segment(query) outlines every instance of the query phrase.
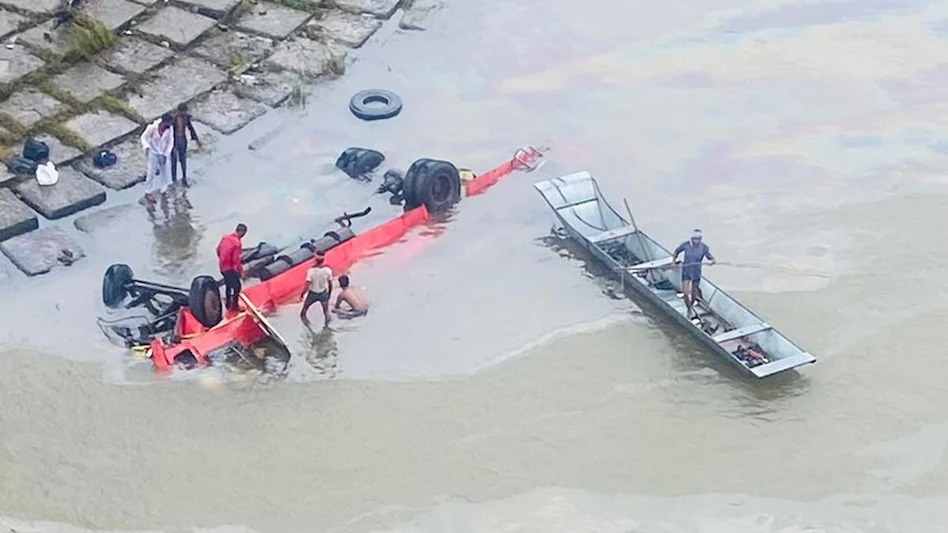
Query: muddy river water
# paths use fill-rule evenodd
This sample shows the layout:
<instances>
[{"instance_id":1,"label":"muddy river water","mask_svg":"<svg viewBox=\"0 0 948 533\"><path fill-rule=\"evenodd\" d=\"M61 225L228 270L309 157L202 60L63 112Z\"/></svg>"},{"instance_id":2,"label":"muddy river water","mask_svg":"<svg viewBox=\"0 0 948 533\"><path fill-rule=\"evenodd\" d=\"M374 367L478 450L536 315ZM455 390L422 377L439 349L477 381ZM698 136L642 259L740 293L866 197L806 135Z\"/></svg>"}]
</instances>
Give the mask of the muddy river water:
<instances>
[{"instance_id":1,"label":"muddy river water","mask_svg":"<svg viewBox=\"0 0 948 533\"><path fill-rule=\"evenodd\" d=\"M0 354L0 525L19 531L497 532L936 532L948 524L948 397L939 332L948 318L948 252L943 248L948 160L948 1L690 0L686 2L531 0L454 1L432 16L423 34L382 33L365 49L343 78L319 87L304 111L280 109L219 143L199 168L186 205L153 223L136 207L98 235L78 235L90 256L70 269L28 280L13 276L0 285L4 326ZM482 197L466 199L451 219L354 267L352 275L375 303L369 319L313 335L300 327L289 308L273 319L301 355L285 381L207 371L161 382L102 338L96 326L100 272L111 262L128 262L141 277L182 284L198 273L214 272L216 240L240 220L251 226L249 240L284 240L369 204L378 207L363 228L394 215L368 188L331 171L337 152L353 144L381 149L397 167L420 157L441 157L481 171L501 162L525 143L549 144L553 161L538 174L516 174ZM557 172L592 171L610 198L628 197L640 227L670 246L699 226L719 259L783 268L714 267L706 274L819 358L817 365L761 383L750 382L625 297L583 256L550 236L552 217L530 184ZM353 119L345 106L351 93L372 85L396 90L407 104L398 119L367 124ZM247 152L247 143L271 131L278 132L262 149Z\"/></svg>"}]
</instances>

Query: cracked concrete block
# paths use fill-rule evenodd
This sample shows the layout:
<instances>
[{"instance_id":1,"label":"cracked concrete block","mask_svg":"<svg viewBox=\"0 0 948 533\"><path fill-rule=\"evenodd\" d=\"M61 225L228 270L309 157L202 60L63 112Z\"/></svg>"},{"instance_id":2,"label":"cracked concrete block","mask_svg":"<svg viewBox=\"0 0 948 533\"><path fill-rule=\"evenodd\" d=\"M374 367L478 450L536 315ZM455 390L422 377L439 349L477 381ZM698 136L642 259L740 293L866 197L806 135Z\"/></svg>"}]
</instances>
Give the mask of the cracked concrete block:
<instances>
[{"instance_id":1,"label":"cracked concrete block","mask_svg":"<svg viewBox=\"0 0 948 533\"><path fill-rule=\"evenodd\" d=\"M59 219L104 202L106 197L105 189L76 170L70 167L58 167L59 179L56 184L47 186L40 186L35 179L27 180L14 185L13 189L20 198L32 208L48 219Z\"/></svg>"},{"instance_id":2,"label":"cracked concrete block","mask_svg":"<svg viewBox=\"0 0 948 533\"><path fill-rule=\"evenodd\" d=\"M70 25L64 24L53 30L54 20L49 20L18 35L18 42L22 42L39 49L58 56L64 56L70 50L68 29ZM48 41L44 36L48 34L50 37Z\"/></svg>"},{"instance_id":3,"label":"cracked concrete block","mask_svg":"<svg viewBox=\"0 0 948 533\"><path fill-rule=\"evenodd\" d=\"M271 38L248 34L234 30L222 32L205 39L192 50L194 54L210 61L223 68L230 69L240 65L249 65L266 57L274 47L274 42Z\"/></svg>"},{"instance_id":4,"label":"cracked concrete block","mask_svg":"<svg viewBox=\"0 0 948 533\"><path fill-rule=\"evenodd\" d=\"M116 115L105 111L94 111L72 118L63 125L81 137L88 145L98 147L124 136L139 128L138 124L120 115Z\"/></svg>"},{"instance_id":5,"label":"cracked concrete block","mask_svg":"<svg viewBox=\"0 0 948 533\"><path fill-rule=\"evenodd\" d=\"M369 14L381 19L387 19L391 17L401 4L402 0L335 0L336 5L341 8L348 10Z\"/></svg>"},{"instance_id":6,"label":"cracked concrete block","mask_svg":"<svg viewBox=\"0 0 948 533\"><path fill-rule=\"evenodd\" d=\"M15 46L12 50L2 46L0 49L0 84L6 84L14 82L27 75L37 70L45 64L43 60L29 53L21 47Z\"/></svg>"},{"instance_id":7,"label":"cracked concrete block","mask_svg":"<svg viewBox=\"0 0 948 533\"><path fill-rule=\"evenodd\" d=\"M273 107L280 105L290 97L295 87L302 84L301 78L293 72L266 72L261 74L245 74L240 76L234 86L235 93L242 97L252 99Z\"/></svg>"},{"instance_id":8,"label":"cracked concrete block","mask_svg":"<svg viewBox=\"0 0 948 533\"><path fill-rule=\"evenodd\" d=\"M124 218L135 210L135 206L131 204L121 204L97 210L89 214L78 216L74 221L74 226L79 230L88 233L97 232L101 230L114 230L121 231Z\"/></svg>"},{"instance_id":9,"label":"cracked concrete block","mask_svg":"<svg viewBox=\"0 0 948 533\"><path fill-rule=\"evenodd\" d=\"M197 9L200 13L217 18L221 18L229 12L240 3L240 0L180 0L184 3Z\"/></svg>"},{"instance_id":10,"label":"cracked concrete block","mask_svg":"<svg viewBox=\"0 0 948 533\"><path fill-rule=\"evenodd\" d=\"M146 160L138 137L135 136L110 148L117 158L116 164L105 168L96 167L92 160L92 156L83 159L76 164L76 168L91 179L113 190L121 190L129 188L145 180Z\"/></svg>"},{"instance_id":11,"label":"cracked concrete block","mask_svg":"<svg viewBox=\"0 0 948 533\"><path fill-rule=\"evenodd\" d=\"M190 57L181 57L156 71L154 80L140 88L140 94L128 96L128 105L146 120L152 120L173 109L181 102L187 102L208 91L227 80L226 74L208 62Z\"/></svg>"},{"instance_id":12,"label":"cracked concrete block","mask_svg":"<svg viewBox=\"0 0 948 533\"><path fill-rule=\"evenodd\" d=\"M0 3L27 12L34 14L49 14L61 8L61 2L58 0L2 0Z\"/></svg>"},{"instance_id":13,"label":"cracked concrete block","mask_svg":"<svg viewBox=\"0 0 948 533\"><path fill-rule=\"evenodd\" d=\"M81 6L80 11L84 16L101 22L108 28L114 31L126 25L145 10L144 6L125 0L85 0Z\"/></svg>"},{"instance_id":14,"label":"cracked concrete block","mask_svg":"<svg viewBox=\"0 0 948 533\"><path fill-rule=\"evenodd\" d=\"M108 71L92 63L82 63L69 69L52 79L52 84L57 88L69 94L81 102L89 102L112 90L119 88L125 83L125 79L121 76Z\"/></svg>"},{"instance_id":15,"label":"cracked concrete block","mask_svg":"<svg viewBox=\"0 0 948 533\"><path fill-rule=\"evenodd\" d=\"M4 38L8 35L16 32L20 25L26 23L28 19L14 12L0 9L0 38Z\"/></svg>"},{"instance_id":16,"label":"cracked concrete block","mask_svg":"<svg viewBox=\"0 0 948 533\"><path fill-rule=\"evenodd\" d=\"M216 25L216 20L201 15L189 12L173 6L168 6L161 9L149 19L137 26L138 31L165 40L182 48L186 47L208 30Z\"/></svg>"},{"instance_id":17,"label":"cracked concrete block","mask_svg":"<svg viewBox=\"0 0 948 533\"><path fill-rule=\"evenodd\" d=\"M285 41L279 45L274 53L264 63L273 68L295 72L307 78L316 78L329 73L330 62L333 56L333 50L323 43L300 37Z\"/></svg>"},{"instance_id":18,"label":"cracked concrete block","mask_svg":"<svg viewBox=\"0 0 948 533\"><path fill-rule=\"evenodd\" d=\"M38 229L38 219L35 213L31 210L23 203L10 191L6 189L0 189L0 241L4 241L11 238Z\"/></svg>"},{"instance_id":19,"label":"cracked concrete block","mask_svg":"<svg viewBox=\"0 0 948 533\"><path fill-rule=\"evenodd\" d=\"M194 119L209 125L216 130L224 134L233 133L266 112L266 107L252 100L241 98L228 91L218 89L214 91L190 107Z\"/></svg>"},{"instance_id":20,"label":"cracked concrete block","mask_svg":"<svg viewBox=\"0 0 948 533\"><path fill-rule=\"evenodd\" d=\"M84 251L68 234L57 228L46 228L15 237L0 243L0 249L11 261L16 267L29 276L44 274L57 267L67 266L85 257Z\"/></svg>"},{"instance_id":21,"label":"cracked concrete block","mask_svg":"<svg viewBox=\"0 0 948 533\"><path fill-rule=\"evenodd\" d=\"M33 88L25 88L13 94L4 102L0 103L0 113L4 113L25 128L29 128L42 120L49 118L67 109L66 105L52 97Z\"/></svg>"},{"instance_id":22,"label":"cracked concrete block","mask_svg":"<svg viewBox=\"0 0 948 533\"><path fill-rule=\"evenodd\" d=\"M276 39L285 39L293 32L304 24L312 15L306 12L296 10L276 4L261 2L255 6L241 17L238 23L238 28L247 31Z\"/></svg>"},{"instance_id":23,"label":"cracked concrete block","mask_svg":"<svg viewBox=\"0 0 948 533\"><path fill-rule=\"evenodd\" d=\"M126 72L140 74L151 69L174 55L174 51L138 38L130 37L121 38L112 49L104 53L102 58L108 66Z\"/></svg>"},{"instance_id":24,"label":"cracked concrete block","mask_svg":"<svg viewBox=\"0 0 948 533\"><path fill-rule=\"evenodd\" d=\"M376 18L344 12L330 12L320 20L311 21L308 25L308 34L317 35L331 39L340 44L353 48L359 48L382 26L382 22Z\"/></svg>"},{"instance_id":25,"label":"cracked concrete block","mask_svg":"<svg viewBox=\"0 0 948 533\"><path fill-rule=\"evenodd\" d=\"M58 167L74 160L82 155L82 151L75 147L67 145L62 142L56 137L47 133L43 133L32 136L32 138L38 141L46 143L49 148L50 154L50 160ZM18 153L22 153L24 141L18 147Z\"/></svg>"}]
</instances>

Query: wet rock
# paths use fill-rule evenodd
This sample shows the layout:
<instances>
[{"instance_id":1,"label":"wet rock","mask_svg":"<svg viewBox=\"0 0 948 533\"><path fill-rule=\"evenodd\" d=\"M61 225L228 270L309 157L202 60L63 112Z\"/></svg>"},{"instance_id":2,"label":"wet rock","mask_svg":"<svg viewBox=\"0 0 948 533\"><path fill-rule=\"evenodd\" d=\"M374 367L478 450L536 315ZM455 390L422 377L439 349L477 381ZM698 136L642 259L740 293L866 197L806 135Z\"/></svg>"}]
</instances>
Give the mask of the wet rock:
<instances>
[{"instance_id":1,"label":"wet rock","mask_svg":"<svg viewBox=\"0 0 948 533\"><path fill-rule=\"evenodd\" d=\"M65 123L65 127L77 134L91 146L100 146L130 133L140 126L123 116L117 115L104 111L93 111L73 118Z\"/></svg>"},{"instance_id":2,"label":"wet rock","mask_svg":"<svg viewBox=\"0 0 948 533\"><path fill-rule=\"evenodd\" d=\"M20 198L35 210L48 219L59 219L104 202L106 197L105 190L98 184L90 180L80 172L70 167L58 167L59 179L55 185L41 186L33 179L26 180L13 186L14 190Z\"/></svg>"},{"instance_id":3,"label":"wet rock","mask_svg":"<svg viewBox=\"0 0 948 533\"><path fill-rule=\"evenodd\" d=\"M402 0L335 0L336 5L341 8L362 13L370 14L378 18L387 19L393 15L400 5Z\"/></svg>"},{"instance_id":4,"label":"wet rock","mask_svg":"<svg viewBox=\"0 0 948 533\"><path fill-rule=\"evenodd\" d=\"M5 84L13 82L33 72L44 65L44 61L36 56L30 54L21 47L17 46L13 49L9 49L4 46L0 46L0 84Z\"/></svg>"},{"instance_id":5,"label":"wet rock","mask_svg":"<svg viewBox=\"0 0 948 533\"><path fill-rule=\"evenodd\" d=\"M123 85L125 81L123 77L108 71L92 63L82 63L71 68L52 79L53 86L69 94L81 102L88 102Z\"/></svg>"},{"instance_id":6,"label":"wet rock","mask_svg":"<svg viewBox=\"0 0 948 533\"><path fill-rule=\"evenodd\" d=\"M108 66L126 72L140 74L154 67L174 55L174 51L138 38L127 37L121 39L112 49L104 54L102 58Z\"/></svg>"},{"instance_id":7,"label":"wet rock","mask_svg":"<svg viewBox=\"0 0 948 533\"><path fill-rule=\"evenodd\" d=\"M79 230L87 233L91 233L108 229L114 229L122 223L122 219L134 209L133 204L123 204L101 209L91 213L77 217L74 221L74 226Z\"/></svg>"},{"instance_id":8,"label":"wet rock","mask_svg":"<svg viewBox=\"0 0 948 533\"><path fill-rule=\"evenodd\" d=\"M189 101L202 94L209 91L222 82L226 81L227 77L223 72L205 61L189 57L182 57L156 71L155 79L141 87L141 94L129 96L128 105L147 120L151 120L172 109L179 103Z\"/></svg>"},{"instance_id":9,"label":"wet rock","mask_svg":"<svg viewBox=\"0 0 948 533\"><path fill-rule=\"evenodd\" d=\"M197 120L205 123L224 134L233 133L266 112L266 107L252 100L240 98L228 91L222 90L215 90L190 108L193 117Z\"/></svg>"},{"instance_id":10,"label":"wet rock","mask_svg":"<svg viewBox=\"0 0 948 533\"><path fill-rule=\"evenodd\" d=\"M17 30L19 26L27 21L26 17L20 15L9 11L0 9L0 38L4 38L8 35L13 33Z\"/></svg>"},{"instance_id":11,"label":"wet rock","mask_svg":"<svg viewBox=\"0 0 948 533\"><path fill-rule=\"evenodd\" d=\"M58 168L60 165L68 163L74 160L82 155L82 151L75 147L64 144L57 138L46 133L33 136L35 140L43 142L48 145L50 152L50 158ZM22 153L23 143L18 146L18 153Z\"/></svg>"},{"instance_id":12,"label":"wet rock","mask_svg":"<svg viewBox=\"0 0 948 533\"><path fill-rule=\"evenodd\" d=\"M280 44L274 54L266 60L266 64L277 69L292 71L309 78L314 78L324 75L329 72L329 68L334 52L325 44L301 37L291 40L287 40Z\"/></svg>"},{"instance_id":13,"label":"wet rock","mask_svg":"<svg viewBox=\"0 0 948 533\"><path fill-rule=\"evenodd\" d=\"M416 0L412 2L411 7L405 10L399 22L399 28L407 30L425 30L424 24L430 15L444 7L443 1L438 0Z\"/></svg>"},{"instance_id":14,"label":"wet rock","mask_svg":"<svg viewBox=\"0 0 948 533\"><path fill-rule=\"evenodd\" d=\"M49 20L18 35L18 40L30 45L31 46L59 56L65 55L70 49L68 32L69 24L65 24L53 30L54 20ZM45 33L50 35L50 41L44 37Z\"/></svg>"},{"instance_id":15,"label":"wet rock","mask_svg":"<svg viewBox=\"0 0 948 533\"><path fill-rule=\"evenodd\" d=\"M0 103L0 113L5 113L22 126L28 128L45 119L67 109L66 105L52 97L33 88L27 88L13 94L4 102Z\"/></svg>"},{"instance_id":16,"label":"wet rock","mask_svg":"<svg viewBox=\"0 0 948 533\"><path fill-rule=\"evenodd\" d=\"M297 75L287 72L268 72L262 74L244 75L239 77L237 82L234 86L234 90L239 96L252 99L273 107L280 105L290 97L295 87L303 82Z\"/></svg>"},{"instance_id":17,"label":"wet rock","mask_svg":"<svg viewBox=\"0 0 948 533\"><path fill-rule=\"evenodd\" d=\"M8 185L14 181L17 177L17 176L9 172L5 164L0 164L0 187L4 187Z\"/></svg>"},{"instance_id":18,"label":"wet rock","mask_svg":"<svg viewBox=\"0 0 948 533\"><path fill-rule=\"evenodd\" d=\"M146 164L144 153L137 135L110 148L117 157L117 163L107 168L97 168L92 161L92 155L76 163L76 168L91 179L113 190L121 190L129 188L144 181Z\"/></svg>"},{"instance_id":19,"label":"wet rock","mask_svg":"<svg viewBox=\"0 0 948 533\"><path fill-rule=\"evenodd\" d=\"M16 8L23 11L35 14L51 13L59 9L61 5L60 0L3 0L2 3L8 6Z\"/></svg>"},{"instance_id":20,"label":"wet rock","mask_svg":"<svg viewBox=\"0 0 948 533\"><path fill-rule=\"evenodd\" d=\"M85 253L82 249L71 237L61 230L56 228L45 228L27 234L12 238L0 244L0 249L11 261L18 268L27 275L32 276L46 273L57 266L67 266L84 257Z\"/></svg>"},{"instance_id":21,"label":"wet rock","mask_svg":"<svg viewBox=\"0 0 948 533\"><path fill-rule=\"evenodd\" d=\"M308 33L327 37L343 45L353 48L360 48L383 24L380 20L366 16L343 12L330 12L321 19L310 22L308 26Z\"/></svg>"},{"instance_id":22,"label":"wet rock","mask_svg":"<svg viewBox=\"0 0 948 533\"><path fill-rule=\"evenodd\" d=\"M105 26L114 31L128 24L134 18L143 12L145 8L138 4L124 0L85 0L82 5L80 12L88 18L102 22Z\"/></svg>"},{"instance_id":23,"label":"wet rock","mask_svg":"<svg viewBox=\"0 0 948 533\"><path fill-rule=\"evenodd\" d=\"M117 155L117 164L104 168L98 168L93 163L91 157L84 159L76 164L77 169L91 179L114 190L121 190L129 188L145 181L145 159L143 151L137 139L131 139L112 148L111 151Z\"/></svg>"},{"instance_id":24,"label":"wet rock","mask_svg":"<svg viewBox=\"0 0 948 533\"><path fill-rule=\"evenodd\" d=\"M196 8L203 14L217 18L221 18L229 12L240 3L240 0L182 0L182 2Z\"/></svg>"},{"instance_id":25,"label":"wet rock","mask_svg":"<svg viewBox=\"0 0 948 533\"><path fill-rule=\"evenodd\" d=\"M284 39L301 26L311 17L310 13L299 11L275 4L261 2L239 20L237 28L277 39Z\"/></svg>"},{"instance_id":26,"label":"wet rock","mask_svg":"<svg viewBox=\"0 0 948 533\"><path fill-rule=\"evenodd\" d=\"M137 26L138 31L169 42L183 48L187 46L216 24L215 20L204 16L186 11L172 6L162 8L148 20Z\"/></svg>"},{"instance_id":27,"label":"wet rock","mask_svg":"<svg viewBox=\"0 0 948 533\"><path fill-rule=\"evenodd\" d=\"M193 53L210 61L223 68L230 69L243 65L247 66L260 60L267 56L275 45L272 39L236 31L218 32L219 33L202 41L198 46L194 48Z\"/></svg>"},{"instance_id":28,"label":"wet rock","mask_svg":"<svg viewBox=\"0 0 948 533\"><path fill-rule=\"evenodd\" d=\"M35 213L19 200L15 196L12 192L6 189L0 189L0 241L4 241L11 238L38 229L38 219Z\"/></svg>"}]
</instances>

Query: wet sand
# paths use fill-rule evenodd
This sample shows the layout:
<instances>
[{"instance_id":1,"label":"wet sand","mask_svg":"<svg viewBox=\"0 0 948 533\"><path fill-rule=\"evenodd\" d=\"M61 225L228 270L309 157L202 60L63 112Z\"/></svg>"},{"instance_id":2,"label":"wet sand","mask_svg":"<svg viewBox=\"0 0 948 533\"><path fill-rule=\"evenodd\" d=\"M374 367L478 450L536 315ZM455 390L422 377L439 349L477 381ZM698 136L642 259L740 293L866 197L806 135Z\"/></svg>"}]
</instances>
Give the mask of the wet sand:
<instances>
[{"instance_id":1,"label":"wet sand","mask_svg":"<svg viewBox=\"0 0 948 533\"><path fill-rule=\"evenodd\" d=\"M678 9L641 2L530 2L449 3L424 34L382 36L342 80L320 87L304 115L280 110L222 142L190 192L191 212L155 229L141 214L129 216L119 234L82 243L97 252L68 271L0 286L5 326L0 364L0 515L110 529L162 529L239 525L262 531L489 531L510 527L526 531L796 531L805 524L826 531L934 532L945 523L948 428L935 339L945 317L947 255L937 245L946 222L946 75L940 55L948 30L948 7L938 2L693 2ZM497 164L523 143L550 144L555 161L540 175L516 175L482 197L467 199L437 239L419 235L354 268L352 275L376 304L369 319L315 336L305 333L288 308L274 319L305 356L288 383L256 379L217 381L214 371L173 383L153 381L146 365L132 365L97 333L98 279L107 263L125 259L146 277L183 284L200 272L213 270L216 239L240 220L251 225L251 239L295 237L296 231L371 203L378 208L365 227L393 214L364 187L329 170L339 150L351 144L379 148L403 168L418 157L442 157L479 170ZM552 173L591 170L611 199L627 195L641 227L669 247L699 225L719 259L820 272L829 278L716 266L707 275L819 358L817 366L761 383L749 382L659 319L644 315L583 257L549 238L552 218L530 184ZM399 91L407 105L398 120L370 124L352 120L345 105L353 91L377 85ZM246 152L245 144L282 123L285 131L259 152Z\"/></svg>"}]
</instances>

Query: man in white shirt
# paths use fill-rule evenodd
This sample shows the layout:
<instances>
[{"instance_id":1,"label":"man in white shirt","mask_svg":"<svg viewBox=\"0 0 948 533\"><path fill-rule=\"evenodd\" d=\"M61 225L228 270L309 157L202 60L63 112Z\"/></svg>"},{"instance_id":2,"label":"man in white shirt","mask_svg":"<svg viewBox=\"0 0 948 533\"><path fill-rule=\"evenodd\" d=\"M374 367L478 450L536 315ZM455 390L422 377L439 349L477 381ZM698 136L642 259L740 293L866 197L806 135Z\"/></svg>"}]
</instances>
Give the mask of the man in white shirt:
<instances>
[{"instance_id":1,"label":"man in white shirt","mask_svg":"<svg viewBox=\"0 0 948 533\"><path fill-rule=\"evenodd\" d=\"M332 290L332 281L333 275L332 271L329 267L324 265L325 258L323 254L318 253L314 256L313 265L307 272L306 281L301 297L306 296L300 313L300 317L305 326L309 326L310 323L307 317L307 311L316 302L320 302L324 315L324 326L328 326L330 321L329 303Z\"/></svg>"}]
</instances>

